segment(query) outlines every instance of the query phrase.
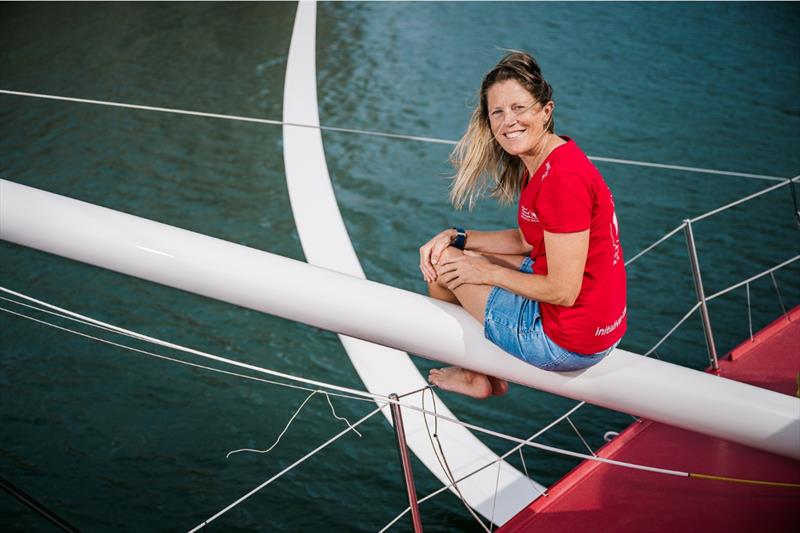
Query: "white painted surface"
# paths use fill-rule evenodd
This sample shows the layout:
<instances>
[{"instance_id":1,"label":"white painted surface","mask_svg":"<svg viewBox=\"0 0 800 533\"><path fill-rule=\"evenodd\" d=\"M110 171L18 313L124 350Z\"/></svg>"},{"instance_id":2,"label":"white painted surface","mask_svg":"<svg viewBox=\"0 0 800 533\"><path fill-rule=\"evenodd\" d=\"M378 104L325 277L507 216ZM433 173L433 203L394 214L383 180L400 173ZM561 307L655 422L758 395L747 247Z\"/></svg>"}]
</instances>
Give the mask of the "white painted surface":
<instances>
[{"instance_id":1,"label":"white painted surface","mask_svg":"<svg viewBox=\"0 0 800 533\"><path fill-rule=\"evenodd\" d=\"M469 368L528 386L757 448L800 460L800 399L616 349L600 363L582 372L560 373L542 371L507 354L484 338L480 326L460 307L420 295L312 265L14 183L0 179L0 237L5 240L227 302L420 355L447 364ZM308 291L294 290L300 279Z\"/></svg>"},{"instance_id":2,"label":"white painted surface","mask_svg":"<svg viewBox=\"0 0 800 533\"><path fill-rule=\"evenodd\" d=\"M285 125L283 129L283 145L287 184L296 225L304 252L309 263L361 278L365 276L344 225L328 173L320 129ZM299 2L287 63L284 92L283 122L319 125L315 56L316 4L312 2ZM425 387L427 383L411 360L407 353L351 337L338 335L356 371L370 392L385 395L395 392L400 394ZM468 503L485 517L501 525L534 500L545 487L531 482L520 472L502 460L497 502L493 503L497 479L497 467L489 468L459 483L459 489ZM456 478L500 458L464 427L447 424L440 426L438 433L450 467ZM404 408L403 417L409 447L425 466L446 485L448 481L433 450L421 413ZM441 413L456 418L438 398L438 408ZM421 407L420 394L403 399ZM372 304L362 300L362 305L368 309ZM384 415L391 421L390 413L384 410ZM358 295L354 294L348 297L358 300Z\"/></svg>"}]
</instances>

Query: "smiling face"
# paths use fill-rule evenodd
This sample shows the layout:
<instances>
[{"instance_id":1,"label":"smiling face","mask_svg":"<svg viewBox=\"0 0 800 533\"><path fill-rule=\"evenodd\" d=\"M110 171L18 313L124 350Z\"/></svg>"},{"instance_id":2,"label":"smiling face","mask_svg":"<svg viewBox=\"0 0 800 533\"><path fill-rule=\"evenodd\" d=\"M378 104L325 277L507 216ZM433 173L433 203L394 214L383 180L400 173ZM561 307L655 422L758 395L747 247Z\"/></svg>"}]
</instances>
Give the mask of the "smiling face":
<instances>
[{"instance_id":1,"label":"smiling face","mask_svg":"<svg viewBox=\"0 0 800 533\"><path fill-rule=\"evenodd\" d=\"M492 133L501 146L509 155L527 157L536 155L547 131L546 127L553 109L553 102L549 101L544 105L539 104L531 94L514 78L493 84L487 91L487 112Z\"/></svg>"}]
</instances>

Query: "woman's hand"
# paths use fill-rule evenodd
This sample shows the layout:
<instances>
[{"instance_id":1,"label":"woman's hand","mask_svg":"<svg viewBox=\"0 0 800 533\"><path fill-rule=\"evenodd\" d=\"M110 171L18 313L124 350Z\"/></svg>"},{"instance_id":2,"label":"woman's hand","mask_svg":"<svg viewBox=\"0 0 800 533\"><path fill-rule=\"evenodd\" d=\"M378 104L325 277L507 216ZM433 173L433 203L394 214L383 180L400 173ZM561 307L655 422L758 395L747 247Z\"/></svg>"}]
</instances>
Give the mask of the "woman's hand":
<instances>
[{"instance_id":1,"label":"woman's hand","mask_svg":"<svg viewBox=\"0 0 800 533\"><path fill-rule=\"evenodd\" d=\"M420 269L426 282L431 283L437 279L437 274L436 267L442 253L445 249L449 247L455 234L455 230L451 228L443 231L435 236L419 249L420 253Z\"/></svg>"},{"instance_id":2,"label":"woman's hand","mask_svg":"<svg viewBox=\"0 0 800 533\"><path fill-rule=\"evenodd\" d=\"M464 284L487 285L492 283L492 275L494 271L498 266L491 263L487 258L480 254L470 251L464 251L464 254L455 257L449 258L437 267L440 283L445 284L448 289L452 291Z\"/></svg>"}]
</instances>

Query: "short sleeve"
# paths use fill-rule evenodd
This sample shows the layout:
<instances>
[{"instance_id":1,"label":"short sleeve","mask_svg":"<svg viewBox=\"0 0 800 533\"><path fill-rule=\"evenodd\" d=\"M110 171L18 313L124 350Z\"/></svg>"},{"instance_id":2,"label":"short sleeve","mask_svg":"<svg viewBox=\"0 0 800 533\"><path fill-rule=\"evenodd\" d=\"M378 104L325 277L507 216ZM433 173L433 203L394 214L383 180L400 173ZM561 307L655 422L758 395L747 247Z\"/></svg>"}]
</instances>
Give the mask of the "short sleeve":
<instances>
[{"instance_id":1,"label":"short sleeve","mask_svg":"<svg viewBox=\"0 0 800 533\"><path fill-rule=\"evenodd\" d=\"M539 220L543 229L552 233L566 233L583 231L590 228L594 194L593 196L589 178L573 172L558 172L554 171L543 180L536 204Z\"/></svg>"}]
</instances>

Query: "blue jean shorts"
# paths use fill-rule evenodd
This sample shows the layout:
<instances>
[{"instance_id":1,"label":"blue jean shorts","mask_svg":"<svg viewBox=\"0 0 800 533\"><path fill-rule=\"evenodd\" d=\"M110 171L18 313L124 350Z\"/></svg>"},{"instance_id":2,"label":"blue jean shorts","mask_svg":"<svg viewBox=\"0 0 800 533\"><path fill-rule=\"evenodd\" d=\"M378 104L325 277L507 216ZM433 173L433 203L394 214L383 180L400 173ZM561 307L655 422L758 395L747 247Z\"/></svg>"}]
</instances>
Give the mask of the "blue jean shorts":
<instances>
[{"instance_id":1,"label":"blue jean shorts","mask_svg":"<svg viewBox=\"0 0 800 533\"><path fill-rule=\"evenodd\" d=\"M489 294L484 314L484 336L505 351L526 362L544 370L564 372L585 369L599 362L617 346L618 342L609 348L595 354L585 355L574 353L559 346L546 335L543 329L539 303L499 287L494 287ZM533 262L531 258L526 258L520 267L520 272L533 273Z\"/></svg>"}]
</instances>

